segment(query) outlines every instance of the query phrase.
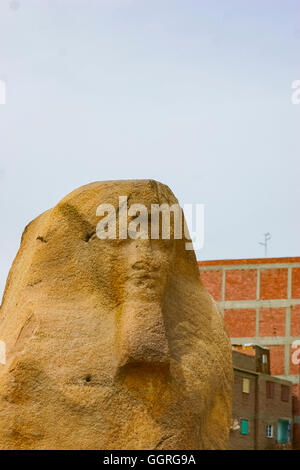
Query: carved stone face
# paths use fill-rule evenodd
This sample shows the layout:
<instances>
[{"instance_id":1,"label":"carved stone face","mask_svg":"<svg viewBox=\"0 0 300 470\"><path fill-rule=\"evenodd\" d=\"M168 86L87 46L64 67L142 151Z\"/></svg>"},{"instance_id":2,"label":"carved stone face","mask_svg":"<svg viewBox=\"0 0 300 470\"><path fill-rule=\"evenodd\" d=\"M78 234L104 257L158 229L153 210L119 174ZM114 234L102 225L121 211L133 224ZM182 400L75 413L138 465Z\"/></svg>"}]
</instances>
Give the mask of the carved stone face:
<instances>
[{"instance_id":1,"label":"carved stone face","mask_svg":"<svg viewBox=\"0 0 300 470\"><path fill-rule=\"evenodd\" d=\"M231 416L231 348L223 327L223 322L201 282L194 253L185 249L185 240L175 240L171 233L171 240L131 239L101 240L94 234L99 219L96 215L97 206L104 203L117 207L119 196L128 196L128 206L137 203L147 205L177 202L169 188L152 180L95 183L78 189L30 224L23 237L21 247L11 271L0 314L0 339L7 343L7 364L0 366L0 448L105 449L177 449L222 448L226 445Z\"/></svg>"}]
</instances>

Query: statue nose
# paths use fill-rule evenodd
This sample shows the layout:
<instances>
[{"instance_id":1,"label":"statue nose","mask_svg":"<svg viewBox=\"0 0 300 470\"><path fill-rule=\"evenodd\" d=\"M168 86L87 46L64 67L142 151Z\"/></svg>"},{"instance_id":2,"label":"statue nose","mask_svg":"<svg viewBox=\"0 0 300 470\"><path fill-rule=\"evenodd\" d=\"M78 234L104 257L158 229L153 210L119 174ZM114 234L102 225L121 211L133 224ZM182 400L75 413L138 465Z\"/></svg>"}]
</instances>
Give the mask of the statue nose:
<instances>
[{"instance_id":1,"label":"statue nose","mask_svg":"<svg viewBox=\"0 0 300 470\"><path fill-rule=\"evenodd\" d=\"M155 303L146 305L133 300L125 304L119 321L117 335L117 362L119 368L129 365L148 364L167 367L169 364L169 349L163 317L160 305Z\"/></svg>"}]
</instances>

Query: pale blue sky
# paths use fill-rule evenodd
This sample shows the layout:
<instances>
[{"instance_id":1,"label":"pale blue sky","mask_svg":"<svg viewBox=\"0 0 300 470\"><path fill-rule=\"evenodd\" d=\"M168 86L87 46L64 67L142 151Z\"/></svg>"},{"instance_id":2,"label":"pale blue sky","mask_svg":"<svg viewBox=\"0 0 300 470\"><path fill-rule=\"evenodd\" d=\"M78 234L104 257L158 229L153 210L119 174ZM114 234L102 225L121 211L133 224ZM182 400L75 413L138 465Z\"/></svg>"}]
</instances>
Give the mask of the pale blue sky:
<instances>
[{"instance_id":1,"label":"pale blue sky","mask_svg":"<svg viewBox=\"0 0 300 470\"><path fill-rule=\"evenodd\" d=\"M298 215L300 198L299 172L300 166L300 106L291 105L291 83L300 77L300 5L298 0L25 0L14 1L0 0L0 78L7 83L7 103L0 106L0 296L25 225L43 211L54 205L65 195L76 187L96 180L134 178L153 178L169 185L181 203L204 203L206 208L204 249L198 254L198 259L261 257L264 249L258 244L266 230L272 233L269 256L299 256L300 219Z\"/></svg>"}]
</instances>

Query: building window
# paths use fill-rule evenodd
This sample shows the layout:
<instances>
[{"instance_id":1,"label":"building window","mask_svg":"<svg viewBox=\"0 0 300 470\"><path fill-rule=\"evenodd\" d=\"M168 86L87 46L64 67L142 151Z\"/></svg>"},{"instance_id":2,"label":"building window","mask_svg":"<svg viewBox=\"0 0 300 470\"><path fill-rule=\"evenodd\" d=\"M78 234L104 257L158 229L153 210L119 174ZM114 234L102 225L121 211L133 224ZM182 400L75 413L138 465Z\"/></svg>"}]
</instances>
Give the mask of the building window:
<instances>
[{"instance_id":1,"label":"building window","mask_svg":"<svg viewBox=\"0 0 300 470\"><path fill-rule=\"evenodd\" d=\"M272 424L268 424L266 427L266 437L269 438L273 438L273 429L274 429Z\"/></svg>"},{"instance_id":2,"label":"building window","mask_svg":"<svg viewBox=\"0 0 300 470\"><path fill-rule=\"evenodd\" d=\"M262 364L267 364L267 356L268 355L264 354L262 356Z\"/></svg>"},{"instance_id":3,"label":"building window","mask_svg":"<svg viewBox=\"0 0 300 470\"><path fill-rule=\"evenodd\" d=\"M246 435L248 435L248 420L242 419L241 420L241 434Z\"/></svg>"},{"instance_id":4,"label":"building window","mask_svg":"<svg viewBox=\"0 0 300 470\"><path fill-rule=\"evenodd\" d=\"M272 398L270 399L274 398L275 383L270 381L266 381L266 397L268 398Z\"/></svg>"},{"instance_id":5,"label":"building window","mask_svg":"<svg viewBox=\"0 0 300 470\"><path fill-rule=\"evenodd\" d=\"M242 390L244 394L245 393L249 394L250 392L250 380L246 378L243 378L242 386Z\"/></svg>"},{"instance_id":6,"label":"building window","mask_svg":"<svg viewBox=\"0 0 300 470\"><path fill-rule=\"evenodd\" d=\"M277 441L284 444L288 443L290 439L290 425L289 421L281 419L279 419L277 425Z\"/></svg>"},{"instance_id":7,"label":"building window","mask_svg":"<svg viewBox=\"0 0 300 470\"><path fill-rule=\"evenodd\" d=\"M285 385L281 385L281 400L287 402L289 401L289 395L290 393L289 386Z\"/></svg>"}]
</instances>

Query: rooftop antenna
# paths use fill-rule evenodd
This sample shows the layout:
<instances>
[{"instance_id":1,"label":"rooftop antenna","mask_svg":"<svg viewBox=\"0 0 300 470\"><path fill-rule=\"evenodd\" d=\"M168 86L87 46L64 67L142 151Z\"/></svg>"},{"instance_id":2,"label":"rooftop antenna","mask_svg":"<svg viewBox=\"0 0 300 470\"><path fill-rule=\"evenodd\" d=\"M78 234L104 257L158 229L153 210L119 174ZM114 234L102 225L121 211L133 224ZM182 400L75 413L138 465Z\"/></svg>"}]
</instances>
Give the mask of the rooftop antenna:
<instances>
[{"instance_id":1,"label":"rooftop antenna","mask_svg":"<svg viewBox=\"0 0 300 470\"><path fill-rule=\"evenodd\" d=\"M264 246L265 257L267 257L267 250L268 242L271 238L271 234L268 232L264 234L264 242L260 242L258 243L262 245L263 246Z\"/></svg>"}]
</instances>

